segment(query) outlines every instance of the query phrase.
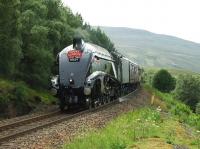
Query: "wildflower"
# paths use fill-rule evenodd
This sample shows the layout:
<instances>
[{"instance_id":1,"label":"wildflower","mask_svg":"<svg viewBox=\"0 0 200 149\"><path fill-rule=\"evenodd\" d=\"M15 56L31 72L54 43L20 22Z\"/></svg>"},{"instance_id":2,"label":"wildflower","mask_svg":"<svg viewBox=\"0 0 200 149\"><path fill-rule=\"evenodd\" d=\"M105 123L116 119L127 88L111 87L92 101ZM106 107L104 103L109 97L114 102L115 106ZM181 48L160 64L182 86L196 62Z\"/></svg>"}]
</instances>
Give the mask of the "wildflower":
<instances>
[{"instance_id":1,"label":"wildflower","mask_svg":"<svg viewBox=\"0 0 200 149\"><path fill-rule=\"evenodd\" d=\"M161 109L159 105L156 110L159 112L161 112L162 109Z\"/></svg>"}]
</instances>

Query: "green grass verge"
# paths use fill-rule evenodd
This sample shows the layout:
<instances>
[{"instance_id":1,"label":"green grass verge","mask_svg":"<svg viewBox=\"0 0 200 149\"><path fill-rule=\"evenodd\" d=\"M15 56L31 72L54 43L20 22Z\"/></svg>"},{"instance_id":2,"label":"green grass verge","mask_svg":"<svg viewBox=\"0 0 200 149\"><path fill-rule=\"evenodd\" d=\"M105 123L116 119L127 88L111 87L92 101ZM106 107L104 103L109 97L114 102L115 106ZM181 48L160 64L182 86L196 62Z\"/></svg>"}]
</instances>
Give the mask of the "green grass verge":
<instances>
[{"instance_id":1,"label":"green grass verge","mask_svg":"<svg viewBox=\"0 0 200 149\"><path fill-rule=\"evenodd\" d=\"M183 144L188 146L192 148L198 148L199 142L198 138L198 134L194 130L190 131L192 138L186 136L185 129L183 128L175 117L164 116L163 117L159 111L153 108L144 108L134 111L132 111L119 117L111 122L103 129L96 132L91 132L75 139L72 143L64 145L64 149L120 149L138 147L142 148L155 147L156 143L161 143L163 147L170 146L174 144Z\"/></svg>"}]
</instances>

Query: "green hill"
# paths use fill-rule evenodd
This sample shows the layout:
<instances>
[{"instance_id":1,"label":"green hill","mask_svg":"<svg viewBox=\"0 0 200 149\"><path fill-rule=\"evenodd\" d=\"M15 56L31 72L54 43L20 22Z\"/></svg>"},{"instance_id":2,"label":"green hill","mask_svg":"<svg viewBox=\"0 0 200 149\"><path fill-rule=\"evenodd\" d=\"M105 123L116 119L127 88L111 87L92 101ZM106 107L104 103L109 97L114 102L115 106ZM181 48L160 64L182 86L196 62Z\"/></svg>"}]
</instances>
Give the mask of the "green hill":
<instances>
[{"instance_id":1,"label":"green hill","mask_svg":"<svg viewBox=\"0 0 200 149\"><path fill-rule=\"evenodd\" d=\"M162 67L169 68L184 69L197 72L200 72L200 44L185 40L175 37L171 36L152 33L144 30L133 29L129 28L117 27L100 27L111 39L114 43L117 49L123 54L131 59L136 60L140 64L147 67Z\"/></svg>"}]
</instances>

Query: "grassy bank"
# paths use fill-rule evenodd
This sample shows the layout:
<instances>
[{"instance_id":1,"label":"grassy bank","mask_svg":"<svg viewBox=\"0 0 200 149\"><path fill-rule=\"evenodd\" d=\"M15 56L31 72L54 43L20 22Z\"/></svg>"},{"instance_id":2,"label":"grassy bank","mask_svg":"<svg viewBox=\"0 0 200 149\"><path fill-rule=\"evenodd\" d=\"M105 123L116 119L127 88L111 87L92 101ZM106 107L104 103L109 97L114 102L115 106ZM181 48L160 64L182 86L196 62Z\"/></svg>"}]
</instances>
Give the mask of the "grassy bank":
<instances>
[{"instance_id":1,"label":"grassy bank","mask_svg":"<svg viewBox=\"0 0 200 149\"><path fill-rule=\"evenodd\" d=\"M64 148L69 149L84 149L88 148L99 149L118 149L139 147L140 148L153 148L157 147L163 148L170 148L174 145L178 145L185 146L192 148L198 148L199 144L198 136L198 132L195 131L195 129L188 128L179 123L179 122L176 118L169 116L163 115L155 109L151 108L145 108L132 112L130 112L120 117L113 121L104 129L96 132L92 132L83 137L83 136L78 138L73 142L64 146ZM158 146L159 143L159 147Z\"/></svg>"},{"instance_id":2,"label":"grassy bank","mask_svg":"<svg viewBox=\"0 0 200 149\"><path fill-rule=\"evenodd\" d=\"M194 148L200 148L200 131L198 130L200 127L200 120L199 115L194 114L187 106L180 102L172 98L171 94L164 94L146 85L145 89L152 93L152 98L151 100L152 106L142 108L135 111L130 111L130 112L119 117L108 124L104 129L98 130L95 132L90 132L82 136L77 137L73 142L64 146L65 149L83 149L87 148L100 149L112 149L135 148L171 148L176 145L176 146Z\"/></svg>"},{"instance_id":3,"label":"grassy bank","mask_svg":"<svg viewBox=\"0 0 200 149\"><path fill-rule=\"evenodd\" d=\"M198 114L193 113L191 109L186 105L180 101L175 99L171 93L163 93L147 85L145 88L147 90L153 94L155 98L154 99L155 104L156 104L162 107L160 108L166 109L167 112L174 116L181 122L189 124L189 125L194 127L199 130L200 130L200 115ZM160 102L161 101L165 104L160 104Z\"/></svg>"},{"instance_id":4,"label":"grassy bank","mask_svg":"<svg viewBox=\"0 0 200 149\"><path fill-rule=\"evenodd\" d=\"M57 100L52 96L50 95L48 91L44 90L38 90L32 89L24 83L22 82L15 82L7 80L0 78L0 117L6 117L13 116L22 115L29 112L35 108L39 105L44 104L51 104L55 102Z\"/></svg>"}]
</instances>

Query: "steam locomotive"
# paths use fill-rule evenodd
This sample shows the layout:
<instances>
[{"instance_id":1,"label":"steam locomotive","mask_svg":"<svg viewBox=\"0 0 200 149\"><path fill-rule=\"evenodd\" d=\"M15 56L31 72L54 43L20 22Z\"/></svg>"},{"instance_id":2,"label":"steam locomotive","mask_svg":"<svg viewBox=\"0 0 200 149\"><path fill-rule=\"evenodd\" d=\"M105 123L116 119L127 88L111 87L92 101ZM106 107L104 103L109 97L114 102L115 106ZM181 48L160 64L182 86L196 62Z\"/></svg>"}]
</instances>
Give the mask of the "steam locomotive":
<instances>
[{"instance_id":1,"label":"steam locomotive","mask_svg":"<svg viewBox=\"0 0 200 149\"><path fill-rule=\"evenodd\" d=\"M135 63L121 55L120 53L114 52L111 53L107 50L97 45L90 43L86 43L80 38L73 39L73 44L65 48L59 53L57 57L58 71L58 75L52 78L51 83L52 88L58 97L60 101L59 105L61 110L64 110L66 106L69 107L75 105L87 106L91 108L95 108L96 106L104 104L116 99L121 96L127 94L137 88L140 83L141 77L141 68Z\"/></svg>"}]
</instances>

